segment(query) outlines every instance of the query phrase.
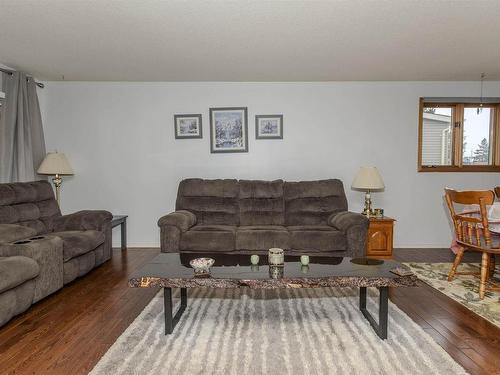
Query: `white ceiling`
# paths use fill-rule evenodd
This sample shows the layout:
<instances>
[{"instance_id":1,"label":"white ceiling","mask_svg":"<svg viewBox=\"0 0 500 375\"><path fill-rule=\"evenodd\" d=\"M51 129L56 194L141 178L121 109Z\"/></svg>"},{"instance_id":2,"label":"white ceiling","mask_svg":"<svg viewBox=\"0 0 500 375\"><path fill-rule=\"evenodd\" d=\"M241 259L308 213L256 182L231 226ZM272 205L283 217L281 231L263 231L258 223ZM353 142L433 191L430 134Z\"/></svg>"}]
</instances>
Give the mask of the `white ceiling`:
<instances>
[{"instance_id":1,"label":"white ceiling","mask_svg":"<svg viewBox=\"0 0 500 375\"><path fill-rule=\"evenodd\" d=\"M485 72L489 80L500 80L500 0L458 1L436 0L338 1L174 1L132 0L126 1L84 0L0 0L0 63L32 73L41 80L62 80L128 81L321 81L344 80L478 80L481 72Z\"/></svg>"}]
</instances>

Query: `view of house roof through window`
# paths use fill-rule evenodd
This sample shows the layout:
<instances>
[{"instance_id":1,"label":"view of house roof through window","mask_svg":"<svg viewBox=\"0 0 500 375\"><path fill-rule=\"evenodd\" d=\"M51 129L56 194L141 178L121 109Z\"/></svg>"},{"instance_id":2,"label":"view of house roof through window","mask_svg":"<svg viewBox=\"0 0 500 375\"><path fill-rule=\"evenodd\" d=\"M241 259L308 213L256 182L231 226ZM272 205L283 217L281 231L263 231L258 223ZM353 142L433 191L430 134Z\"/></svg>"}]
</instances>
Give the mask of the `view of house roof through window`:
<instances>
[{"instance_id":1,"label":"view of house roof through window","mask_svg":"<svg viewBox=\"0 0 500 375\"><path fill-rule=\"evenodd\" d=\"M495 103L480 104L476 103L454 103L450 104L425 102L421 108L420 121L419 166L419 171L452 171L460 169L469 171L480 170L489 167L496 171L500 166L499 155L495 155L496 145L500 145L500 105Z\"/></svg>"}]
</instances>

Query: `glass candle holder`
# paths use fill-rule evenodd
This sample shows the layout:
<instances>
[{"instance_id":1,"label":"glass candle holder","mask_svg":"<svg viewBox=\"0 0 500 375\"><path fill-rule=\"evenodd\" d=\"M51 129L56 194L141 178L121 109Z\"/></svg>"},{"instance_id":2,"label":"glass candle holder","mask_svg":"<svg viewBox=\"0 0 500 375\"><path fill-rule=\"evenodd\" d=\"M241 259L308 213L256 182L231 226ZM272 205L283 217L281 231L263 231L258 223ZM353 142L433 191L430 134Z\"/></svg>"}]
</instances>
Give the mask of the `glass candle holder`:
<instances>
[{"instance_id":1,"label":"glass candle holder","mask_svg":"<svg viewBox=\"0 0 500 375\"><path fill-rule=\"evenodd\" d=\"M284 274L284 267L273 265L275 266L269 266L269 272L270 278L275 279L279 279L283 278Z\"/></svg>"},{"instance_id":2,"label":"glass candle holder","mask_svg":"<svg viewBox=\"0 0 500 375\"><path fill-rule=\"evenodd\" d=\"M283 249L279 248L270 248L268 254L268 259L269 265L276 265L274 266L283 265L284 263L284 253Z\"/></svg>"}]
</instances>

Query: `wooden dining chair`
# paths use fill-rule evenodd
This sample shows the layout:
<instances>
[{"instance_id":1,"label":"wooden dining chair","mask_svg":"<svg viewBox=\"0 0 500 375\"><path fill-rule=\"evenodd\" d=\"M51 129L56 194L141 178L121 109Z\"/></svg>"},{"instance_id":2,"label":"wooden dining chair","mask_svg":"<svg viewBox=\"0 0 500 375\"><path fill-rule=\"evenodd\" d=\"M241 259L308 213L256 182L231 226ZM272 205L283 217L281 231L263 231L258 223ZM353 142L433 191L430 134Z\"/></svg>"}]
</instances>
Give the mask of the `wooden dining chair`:
<instances>
[{"instance_id":1,"label":"wooden dining chair","mask_svg":"<svg viewBox=\"0 0 500 375\"><path fill-rule=\"evenodd\" d=\"M453 223L457 243L460 248L457 253L451 269L448 276L448 281L452 281L456 274L471 274L480 276L479 296L483 300L486 290L500 290L500 285L488 282L491 276L492 276L495 268L495 254L500 254L500 236L496 235L492 235L489 229L488 215L486 206L493 204L494 199L494 195L493 191L457 191L450 189L445 189L446 200ZM462 259L464 252L468 250L482 253L481 269L479 273L469 272L457 272L457 269ZM455 204L466 205L477 205L479 209L473 209L457 213L455 210Z\"/></svg>"},{"instance_id":2,"label":"wooden dining chair","mask_svg":"<svg viewBox=\"0 0 500 375\"><path fill-rule=\"evenodd\" d=\"M496 186L494 190L497 197L498 198L500 199L500 186Z\"/></svg>"}]
</instances>

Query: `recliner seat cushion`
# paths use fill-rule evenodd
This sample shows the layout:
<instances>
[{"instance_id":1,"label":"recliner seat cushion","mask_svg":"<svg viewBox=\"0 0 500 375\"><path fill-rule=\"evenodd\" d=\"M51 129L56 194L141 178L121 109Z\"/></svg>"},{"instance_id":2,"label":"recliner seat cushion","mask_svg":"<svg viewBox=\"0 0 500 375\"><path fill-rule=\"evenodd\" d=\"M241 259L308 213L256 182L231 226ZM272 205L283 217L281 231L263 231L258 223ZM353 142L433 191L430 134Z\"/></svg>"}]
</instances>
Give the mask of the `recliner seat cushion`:
<instances>
[{"instance_id":1,"label":"recliner seat cushion","mask_svg":"<svg viewBox=\"0 0 500 375\"><path fill-rule=\"evenodd\" d=\"M30 258L23 256L13 256L9 257L0 257L0 293L14 288L24 283L25 282L34 278L39 275L40 268L37 262Z\"/></svg>"},{"instance_id":2,"label":"recliner seat cushion","mask_svg":"<svg viewBox=\"0 0 500 375\"><path fill-rule=\"evenodd\" d=\"M332 227L324 226L289 226L287 228L290 234L290 244L292 249L297 250L306 250L312 253L326 251L343 251L347 250L347 237L341 232Z\"/></svg>"},{"instance_id":3,"label":"recliner seat cushion","mask_svg":"<svg viewBox=\"0 0 500 375\"><path fill-rule=\"evenodd\" d=\"M237 228L236 235L236 250L267 250L274 247L277 247L285 249L290 249L290 237L286 228L279 225L255 225L253 226L241 226Z\"/></svg>"},{"instance_id":4,"label":"recliner seat cushion","mask_svg":"<svg viewBox=\"0 0 500 375\"><path fill-rule=\"evenodd\" d=\"M63 261L66 262L71 259L87 253L93 250L103 243L104 243L105 237L104 233L96 230L88 230L84 231L72 231L54 232L50 235L60 237L63 241Z\"/></svg>"},{"instance_id":5,"label":"recliner seat cushion","mask_svg":"<svg viewBox=\"0 0 500 375\"><path fill-rule=\"evenodd\" d=\"M229 252L235 250L235 239L236 227L228 225L196 225L189 230L183 233L180 242L180 250L193 251Z\"/></svg>"}]
</instances>

